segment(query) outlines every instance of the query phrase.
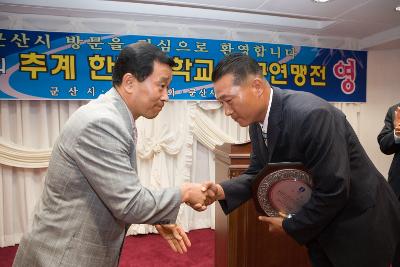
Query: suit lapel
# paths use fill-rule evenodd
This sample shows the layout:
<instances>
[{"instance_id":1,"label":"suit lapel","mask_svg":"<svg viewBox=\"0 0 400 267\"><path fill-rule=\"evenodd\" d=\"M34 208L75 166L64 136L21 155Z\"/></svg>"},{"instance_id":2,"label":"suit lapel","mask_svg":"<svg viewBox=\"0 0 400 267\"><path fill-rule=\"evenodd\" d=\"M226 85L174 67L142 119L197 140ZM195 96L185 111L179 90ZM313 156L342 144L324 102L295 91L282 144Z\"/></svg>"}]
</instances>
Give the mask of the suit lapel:
<instances>
[{"instance_id":1,"label":"suit lapel","mask_svg":"<svg viewBox=\"0 0 400 267\"><path fill-rule=\"evenodd\" d=\"M124 101L115 88L111 88L107 93L116 109L118 110L121 115L121 117L124 122L127 129L134 141L135 146L134 144L128 148L129 150L130 160L132 168L136 169L137 167L136 154L136 145L135 141L137 138L137 130L133 127L135 127L135 125L133 117ZM135 133L136 130L136 135Z\"/></svg>"},{"instance_id":2,"label":"suit lapel","mask_svg":"<svg viewBox=\"0 0 400 267\"><path fill-rule=\"evenodd\" d=\"M120 95L115 88L111 88L107 93L112 100L115 107L119 112L129 132L134 139L134 130L133 128L134 126L134 121L133 117L124 101Z\"/></svg>"},{"instance_id":3,"label":"suit lapel","mask_svg":"<svg viewBox=\"0 0 400 267\"><path fill-rule=\"evenodd\" d=\"M271 162L272 155L273 155L276 144L281 133L282 113L282 90L278 88L273 88L273 97L271 105L270 113L269 114L267 134L268 141L268 149L269 153L268 158L268 162Z\"/></svg>"}]
</instances>

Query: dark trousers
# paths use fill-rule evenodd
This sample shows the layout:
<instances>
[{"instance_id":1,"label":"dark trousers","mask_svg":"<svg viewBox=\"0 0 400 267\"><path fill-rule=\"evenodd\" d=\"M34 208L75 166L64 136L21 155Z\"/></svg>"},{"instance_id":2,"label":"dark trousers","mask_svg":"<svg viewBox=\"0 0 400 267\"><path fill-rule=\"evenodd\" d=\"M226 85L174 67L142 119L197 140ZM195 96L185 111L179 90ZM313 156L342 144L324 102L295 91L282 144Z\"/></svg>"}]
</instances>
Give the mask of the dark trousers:
<instances>
[{"instance_id":1,"label":"dark trousers","mask_svg":"<svg viewBox=\"0 0 400 267\"><path fill-rule=\"evenodd\" d=\"M313 267L334 267L333 265L321 247L317 242L311 242L307 247L310 260Z\"/></svg>"},{"instance_id":2,"label":"dark trousers","mask_svg":"<svg viewBox=\"0 0 400 267\"><path fill-rule=\"evenodd\" d=\"M392 267L400 267L400 244L397 245L397 249L395 255L395 256L392 263Z\"/></svg>"},{"instance_id":3,"label":"dark trousers","mask_svg":"<svg viewBox=\"0 0 400 267\"><path fill-rule=\"evenodd\" d=\"M308 247L308 252L311 263L313 267L334 267L333 265L325 253L321 248L321 247L316 244L313 245L309 246ZM399 244L396 251L391 267L400 267L400 244Z\"/></svg>"}]
</instances>

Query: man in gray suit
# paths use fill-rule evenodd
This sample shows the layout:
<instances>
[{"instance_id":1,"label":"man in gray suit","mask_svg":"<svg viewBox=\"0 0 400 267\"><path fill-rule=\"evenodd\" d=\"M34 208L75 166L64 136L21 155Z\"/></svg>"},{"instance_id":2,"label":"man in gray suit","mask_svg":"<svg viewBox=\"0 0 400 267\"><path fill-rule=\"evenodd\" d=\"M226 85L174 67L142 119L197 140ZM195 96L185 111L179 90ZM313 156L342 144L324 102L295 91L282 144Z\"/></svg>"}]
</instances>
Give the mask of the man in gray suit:
<instances>
[{"instance_id":1,"label":"man in gray suit","mask_svg":"<svg viewBox=\"0 0 400 267\"><path fill-rule=\"evenodd\" d=\"M400 248L400 207L396 197L389 185L370 160L360 143L355 133L342 112L313 94L270 87L263 75L260 66L247 55L231 54L223 59L215 68L213 74L214 87L217 99L223 104L226 115L230 116L242 126L250 125L249 130L252 147L250 166L245 173L235 178L211 187L208 191L207 204L219 199L223 211L228 214L251 198L253 181L259 171L271 162L301 162L310 171L313 181L313 189L310 200L294 215L289 218L260 216L260 220L268 223L270 230L284 232L301 244L307 246L312 265L316 267L388 267L392 261L396 259L395 250Z\"/></svg>"},{"instance_id":2,"label":"man in gray suit","mask_svg":"<svg viewBox=\"0 0 400 267\"><path fill-rule=\"evenodd\" d=\"M154 118L163 109L164 102L168 100L167 89L172 77L172 67L175 63L155 46L144 42L140 42L124 48L118 57L113 70L113 88L103 95L78 109L67 122L54 145L42 195L37 205L37 209L33 219L32 230L24 235L20 243L13 266L75 266L117 266L127 228L133 223L156 224L159 231L175 251L183 252L190 243L182 229L174 225L181 203L185 202L198 210L204 209L205 192L200 184L184 184L179 188L170 188L157 191L148 189L142 186L138 178L135 150L137 140L135 122L139 117Z\"/></svg>"}]
</instances>

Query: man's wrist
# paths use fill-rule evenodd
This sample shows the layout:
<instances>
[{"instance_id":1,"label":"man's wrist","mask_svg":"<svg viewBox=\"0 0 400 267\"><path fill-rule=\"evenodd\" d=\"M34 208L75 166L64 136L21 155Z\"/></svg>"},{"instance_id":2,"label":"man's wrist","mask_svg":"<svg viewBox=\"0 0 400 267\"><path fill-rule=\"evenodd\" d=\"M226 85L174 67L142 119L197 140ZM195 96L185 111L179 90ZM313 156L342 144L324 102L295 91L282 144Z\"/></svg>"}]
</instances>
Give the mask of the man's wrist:
<instances>
[{"instance_id":1,"label":"man's wrist","mask_svg":"<svg viewBox=\"0 0 400 267\"><path fill-rule=\"evenodd\" d=\"M189 184L187 183L183 183L181 186L181 200L182 204L184 202L188 202L189 198Z\"/></svg>"},{"instance_id":2,"label":"man's wrist","mask_svg":"<svg viewBox=\"0 0 400 267\"><path fill-rule=\"evenodd\" d=\"M221 185L220 184L216 184L217 188L217 195L216 199L218 200L222 200L226 198L225 197L224 191Z\"/></svg>"}]
</instances>

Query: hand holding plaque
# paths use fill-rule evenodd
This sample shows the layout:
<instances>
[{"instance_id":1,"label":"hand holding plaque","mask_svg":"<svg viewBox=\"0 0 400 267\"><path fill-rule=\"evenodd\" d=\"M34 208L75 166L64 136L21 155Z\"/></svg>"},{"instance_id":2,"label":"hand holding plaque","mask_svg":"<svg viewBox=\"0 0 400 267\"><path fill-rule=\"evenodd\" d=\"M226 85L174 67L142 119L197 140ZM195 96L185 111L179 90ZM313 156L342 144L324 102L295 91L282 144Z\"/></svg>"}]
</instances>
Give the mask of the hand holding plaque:
<instances>
[{"instance_id":1,"label":"hand holding plaque","mask_svg":"<svg viewBox=\"0 0 400 267\"><path fill-rule=\"evenodd\" d=\"M270 163L257 175L256 180L253 185L253 197L257 210L261 213L271 217L279 216L290 217L300 210L303 205L310 199L312 191L312 181L311 176L305 169L301 163Z\"/></svg>"}]
</instances>

